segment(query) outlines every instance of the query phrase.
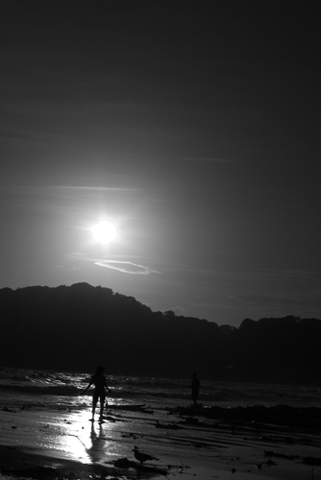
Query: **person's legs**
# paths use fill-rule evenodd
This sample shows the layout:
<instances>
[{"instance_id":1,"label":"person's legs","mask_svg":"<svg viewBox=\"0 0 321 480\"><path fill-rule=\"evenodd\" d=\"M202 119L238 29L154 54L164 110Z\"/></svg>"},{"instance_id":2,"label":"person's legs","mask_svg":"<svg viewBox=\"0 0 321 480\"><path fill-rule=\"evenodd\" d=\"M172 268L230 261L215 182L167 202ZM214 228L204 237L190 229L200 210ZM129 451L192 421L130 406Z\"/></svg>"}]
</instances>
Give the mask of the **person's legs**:
<instances>
[{"instance_id":1,"label":"person's legs","mask_svg":"<svg viewBox=\"0 0 321 480\"><path fill-rule=\"evenodd\" d=\"M94 392L93 396L92 409L92 419L94 420L95 411L98 399L98 397Z\"/></svg>"},{"instance_id":2,"label":"person's legs","mask_svg":"<svg viewBox=\"0 0 321 480\"><path fill-rule=\"evenodd\" d=\"M198 398L198 392L194 391L192 393L192 399L194 406L196 406Z\"/></svg>"},{"instance_id":3,"label":"person's legs","mask_svg":"<svg viewBox=\"0 0 321 480\"><path fill-rule=\"evenodd\" d=\"M104 419L103 418L104 405L105 401L105 395L100 395L100 420Z\"/></svg>"}]
</instances>

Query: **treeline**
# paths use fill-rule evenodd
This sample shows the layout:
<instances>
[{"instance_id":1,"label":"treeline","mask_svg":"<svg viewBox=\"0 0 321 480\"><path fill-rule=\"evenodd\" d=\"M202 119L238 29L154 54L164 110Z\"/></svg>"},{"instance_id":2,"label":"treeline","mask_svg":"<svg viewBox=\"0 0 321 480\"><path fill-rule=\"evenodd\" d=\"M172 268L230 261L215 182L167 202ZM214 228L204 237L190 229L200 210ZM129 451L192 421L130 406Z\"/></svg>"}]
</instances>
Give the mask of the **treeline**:
<instances>
[{"instance_id":1,"label":"treeline","mask_svg":"<svg viewBox=\"0 0 321 480\"><path fill-rule=\"evenodd\" d=\"M107 288L93 287L84 282L69 287L61 286L54 288L34 286L13 290L6 288L0 290L1 328L0 339L0 366L51 369L65 371L92 371L96 364L104 363L108 374L189 377L194 370L203 378L239 381L261 381L320 384L321 350L320 346L321 332L321 319L302 319L290 316L283 318L266 318L256 321L245 319L238 328L227 325L219 326L215 323L193 318L177 316L172 312L155 312L133 298L116 293Z\"/></svg>"}]
</instances>

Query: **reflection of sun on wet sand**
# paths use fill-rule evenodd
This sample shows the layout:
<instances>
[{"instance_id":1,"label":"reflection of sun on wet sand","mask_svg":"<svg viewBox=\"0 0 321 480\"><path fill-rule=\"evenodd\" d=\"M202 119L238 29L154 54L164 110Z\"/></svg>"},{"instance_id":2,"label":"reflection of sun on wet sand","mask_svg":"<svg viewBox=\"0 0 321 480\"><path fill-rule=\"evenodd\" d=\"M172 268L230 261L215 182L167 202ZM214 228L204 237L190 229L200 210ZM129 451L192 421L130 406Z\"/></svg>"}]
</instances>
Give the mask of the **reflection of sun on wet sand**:
<instances>
[{"instance_id":1,"label":"reflection of sun on wet sand","mask_svg":"<svg viewBox=\"0 0 321 480\"><path fill-rule=\"evenodd\" d=\"M321 436L319 432L321 424L321 414L318 408L271 407L199 408L161 408L152 410L141 405L135 409L110 409L103 424L89 422L91 409L65 411L35 407L30 409L6 408L0 412L0 471L2 475L21 476L44 479L74 475L78 478L88 478L88 474L112 478L133 479L141 476L162 479L165 475L170 479L190 480L191 475L202 480L217 478L222 480L241 479L253 480L318 478L321 472Z\"/></svg>"}]
</instances>

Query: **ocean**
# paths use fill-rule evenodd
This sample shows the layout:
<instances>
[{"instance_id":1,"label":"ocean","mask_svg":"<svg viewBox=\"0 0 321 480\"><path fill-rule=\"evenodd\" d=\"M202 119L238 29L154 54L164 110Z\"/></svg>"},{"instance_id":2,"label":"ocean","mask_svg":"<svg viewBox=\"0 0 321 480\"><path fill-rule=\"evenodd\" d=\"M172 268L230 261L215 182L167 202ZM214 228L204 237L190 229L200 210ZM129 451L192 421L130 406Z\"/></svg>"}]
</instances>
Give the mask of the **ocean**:
<instances>
[{"instance_id":1,"label":"ocean","mask_svg":"<svg viewBox=\"0 0 321 480\"><path fill-rule=\"evenodd\" d=\"M191 406L191 379L107 375L110 392L108 403L111 408L104 412L103 423L98 422L99 408L93 423L91 417L92 391L83 392L92 374L9 368L0 368L0 476L10 480L21 478L40 478L41 468L51 466L51 475L62 478L88 478L87 471L91 468L91 478L98 478L97 468L101 468L105 478L118 478L124 470L118 470L118 462L129 462L130 468L122 478L136 478L141 468L156 480L164 479L164 471L170 480L180 476L180 480L188 480L192 477L204 480L210 480L215 477L227 480L237 471L244 478L255 480L277 478L311 478L311 463L306 464L306 458L318 462L321 440L319 435L320 415L315 407L321 407L321 387L221 382L201 380L199 403L206 407L193 410L186 408ZM134 446L152 456L155 460L140 466L134 453ZM264 451L269 451L269 458L280 451L285 460L267 458ZM255 473L259 467L264 469L264 476ZM56 474L57 463L64 473ZM23 468L17 473L17 460ZM284 471L291 473L286 477L282 476ZM32 454L40 454L41 460ZM73 461L72 467L65 462Z\"/></svg>"},{"instance_id":2,"label":"ocean","mask_svg":"<svg viewBox=\"0 0 321 480\"><path fill-rule=\"evenodd\" d=\"M91 392L82 393L90 378L90 374L86 373L60 372L10 368L0 368L0 409L9 408L36 407L70 409L88 409L91 404ZM321 388L308 386L299 386L245 383L237 382L220 382L201 380L201 385L199 402L205 406L217 406L228 407L262 405L266 406L285 405L300 407L321 407ZM159 408L179 406L189 406L191 402L190 379L181 379L106 375L111 392L108 396L108 405L117 405L144 404L154 408Z\"/></svg>"}]
</instances>

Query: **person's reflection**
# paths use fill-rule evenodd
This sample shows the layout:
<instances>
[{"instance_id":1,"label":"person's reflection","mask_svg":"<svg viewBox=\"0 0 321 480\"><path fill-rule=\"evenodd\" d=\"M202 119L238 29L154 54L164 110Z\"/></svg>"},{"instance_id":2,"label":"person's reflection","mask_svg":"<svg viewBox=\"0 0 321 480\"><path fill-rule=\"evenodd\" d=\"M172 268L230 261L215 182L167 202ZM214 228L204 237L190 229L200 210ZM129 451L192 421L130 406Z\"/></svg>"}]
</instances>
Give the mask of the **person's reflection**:
<instances>
[{"instance_id":1,"label":"person's reflection","mask_svg":"<svg viewBox=\"0 0 321 480\"><path fill-rule=\"evenodd\" d=\"M91 440L91 447L87 449L87 452L91 459L92 463L95 463L100 462L103 456L104 445L104 441L102 437L102 428L101 424L97 433L95 429L94 424L92 424L91 432L90 436Z\"/></svg>"}]
</instances>

